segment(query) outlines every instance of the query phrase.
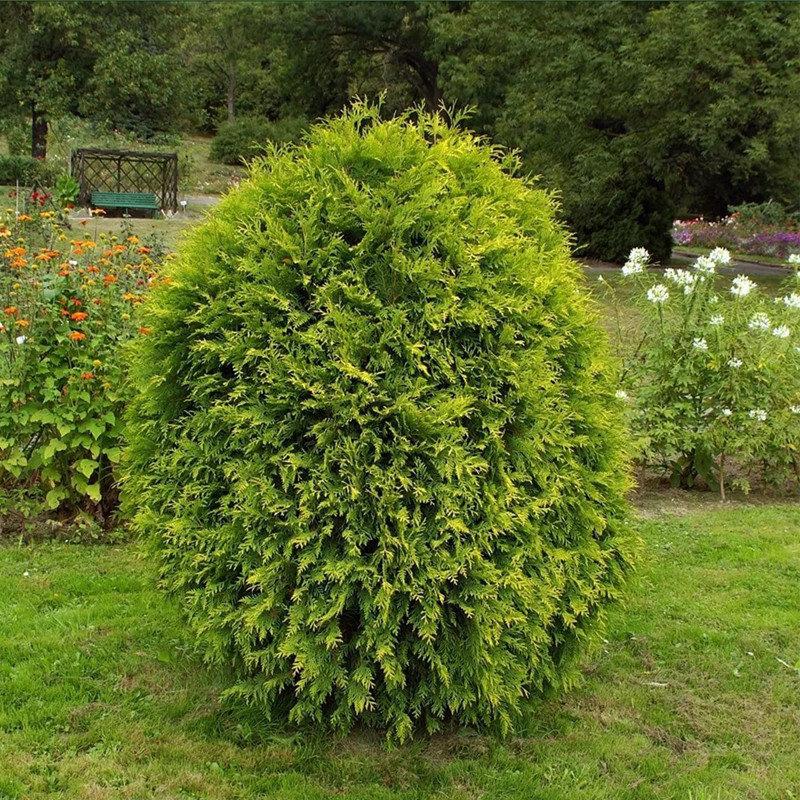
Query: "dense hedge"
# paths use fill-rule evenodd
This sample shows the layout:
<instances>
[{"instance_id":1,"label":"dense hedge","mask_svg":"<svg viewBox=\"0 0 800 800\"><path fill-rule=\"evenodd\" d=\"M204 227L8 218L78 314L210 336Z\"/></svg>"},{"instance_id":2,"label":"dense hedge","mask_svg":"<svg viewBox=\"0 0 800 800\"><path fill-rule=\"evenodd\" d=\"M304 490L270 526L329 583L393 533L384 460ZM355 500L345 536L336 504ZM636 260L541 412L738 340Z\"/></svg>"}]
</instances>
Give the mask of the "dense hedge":
<instances>
[{"instance_id":1,"label":"dense hedge","mask_svg":"<svg viewBox=\"0 0 800 800\"><path fill-rule=\"evenodd\" d=\"M297 141L306 124L302 119L288 117L274 122L258 117L243 117L222 124L211 143L210 154L212 160L231 165L237 165L247 162L264 153L270 144L285 144Z\"/></svg>"},{"instance_id":2,"label":"dense hedge","mask_svg":"<svg viewBox=\"0 0 800 800\"><path fill-rule=\"evenodd\" d=\"M52 184L58 172L56 168L44 162L25 155L0 155L0 184L11 185L19 184L27 187L35 184L48 186Z\"/></svg>"},{"instance_id":3,"label":"dense hedge","mask_svg":"<svg viewBox=\"0 0 800 800\"><path fill-rule=\"evenodd\" d=\"M636 543L625 522L626 461L604 338L582 291L564 231L553 221L553 202L544 192L509 174L517 163L434 117L378 122L376 110L360 106L343 117L312 129L302 147L267 158L188 238L143 312L149 333L134 349L125 501L140 532L154 538L164 585L178 596L210 660L232 664L242 678L232 692L268 709L290 706L292 720L322 720L346 730L358 717L404 738L417 723L432 730L449 717L508 728L523 698L546 687L564 688L574 676L574 656L624 582Z\"/></svg>"}]
</instances>

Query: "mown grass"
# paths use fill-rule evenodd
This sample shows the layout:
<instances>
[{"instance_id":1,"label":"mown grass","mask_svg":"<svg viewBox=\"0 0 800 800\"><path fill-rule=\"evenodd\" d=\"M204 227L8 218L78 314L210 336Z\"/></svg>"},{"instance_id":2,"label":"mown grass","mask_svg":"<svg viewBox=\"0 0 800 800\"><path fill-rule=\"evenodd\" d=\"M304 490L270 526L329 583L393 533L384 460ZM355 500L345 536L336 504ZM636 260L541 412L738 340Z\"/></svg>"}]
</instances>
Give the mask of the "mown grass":
<instances>
[{"instance_id":1,"label":"mown grass","mask_svg":"<svg viewBox=\"0 0 800 800\"><path fill-rule=\"evenodd\" d=\"M176 608L155 591L149 562L138 545L96 546L53 544L0 546L0 798L142 798L407 800L472 798L530 800L797 798L800 788L800 506L749 506L740 505L641 520L646 555L626 607L614 610L606 641L586 660L584 685L559 701L532 701L518 737L502 741L463 729L387 751L378 734L363 732L341 739L315 730L271 727L255 711L221 706L217 698L225 677L204 669L193 656Z\"/></svg>"}]
</instances>

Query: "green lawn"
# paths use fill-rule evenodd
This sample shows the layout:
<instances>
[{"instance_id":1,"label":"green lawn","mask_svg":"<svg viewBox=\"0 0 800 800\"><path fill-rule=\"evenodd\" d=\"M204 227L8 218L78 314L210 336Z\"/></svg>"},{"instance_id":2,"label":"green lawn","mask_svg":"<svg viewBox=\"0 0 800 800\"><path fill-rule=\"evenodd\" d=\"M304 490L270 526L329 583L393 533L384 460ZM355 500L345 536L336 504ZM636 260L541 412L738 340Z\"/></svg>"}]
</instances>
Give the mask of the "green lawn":
<instances>
[{"instance_id":1,"label":"green lawn","mask_svg":"<svg viewBox=\"0 0 800 800\"><path fill-rule=\"evenodd\" d=\"M800 506L708 506L683 516L653 516L650 510L640 525L648 550L626 608L615 610L607 641L586 661L584 685L561 701L531 702L528 722L517 738L501 741L464 730L388 751L376 734L364 733L339 740L314 731L269 728L255 712L221 707L216 698L223 680L193 660L175 609L154 590L149 564L139 545L95 546L57 544L0 546L0 798L280 798L284 800L421 800L425 798L470 798L534 800L800 798Z\"/></svg>"}]
</instances>

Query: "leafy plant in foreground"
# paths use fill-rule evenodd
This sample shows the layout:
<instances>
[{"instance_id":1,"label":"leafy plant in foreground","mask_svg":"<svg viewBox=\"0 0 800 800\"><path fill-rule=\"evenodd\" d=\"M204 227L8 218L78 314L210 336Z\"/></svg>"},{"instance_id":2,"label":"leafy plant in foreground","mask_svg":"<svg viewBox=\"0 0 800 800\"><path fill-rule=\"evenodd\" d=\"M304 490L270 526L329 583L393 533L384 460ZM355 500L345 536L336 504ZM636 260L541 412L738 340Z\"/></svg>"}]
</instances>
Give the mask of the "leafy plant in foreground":
<instances>
[{"instance_id":1,"label":"leafy plant in foreground","mask_svg":"<svg viewBox=\"0 0 800 800\"><path fill-rule=\"evenodd\" d=\"M15 511L21 505L65 510L78 507L103 517L115 506L114 464L119 460L122 407L125 399L120 344L137 333L133 309L141 299L153 271L149 248L132 236L121 240L102 234L95 239L73 232L71 239L55 221L54 212L31 209L17 215L12 210L0 216L0 442L0 485L14 497Z\"/></svg>"},{"instance_id":2,"label":"leafy plant in foreground","mask_svg":"<svg viewBox=\"0 0 800 800\"><path fill-rule=\"evenodd\" d=\"M381 122L376 108L360 105L340 118L312 128L302 147L272 154L190 234L142 312L152 333L133 344L125 500L139 531L154 540L164 586L177 595L209 659L234 666L241 679L230 692L268 710L288 706L291 720L323 721L344 730L360 719L405 739L417 724L433 731L449 718L508 729L526 695L551 687L562 689L575 678L575 658L623 584L637 544L626 523L627 463L605 338L598 327L549 195L512 174L518 162L434 116L422 114Z\"/></svg>"}]
</instances>

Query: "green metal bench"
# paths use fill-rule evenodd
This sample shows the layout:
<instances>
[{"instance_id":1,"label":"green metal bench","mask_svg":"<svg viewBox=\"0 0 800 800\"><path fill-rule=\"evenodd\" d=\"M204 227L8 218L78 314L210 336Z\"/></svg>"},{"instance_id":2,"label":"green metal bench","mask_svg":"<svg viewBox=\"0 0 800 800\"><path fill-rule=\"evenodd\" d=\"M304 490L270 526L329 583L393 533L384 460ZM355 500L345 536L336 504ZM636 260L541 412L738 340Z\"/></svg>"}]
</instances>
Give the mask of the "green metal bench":
<instances>
[{"instance_id":1,"label":"green metal bench","mask_svg":"<svg viewBox=\"0 0 800 800\"><path fill-rule=\"evenodd\" d=\"M111 209L150 211L153 216L160 208L156 195L151 193L117 192L103 192L93 191L91 195L91 205L98 208Z\"/></svg>"}]
</instances>

